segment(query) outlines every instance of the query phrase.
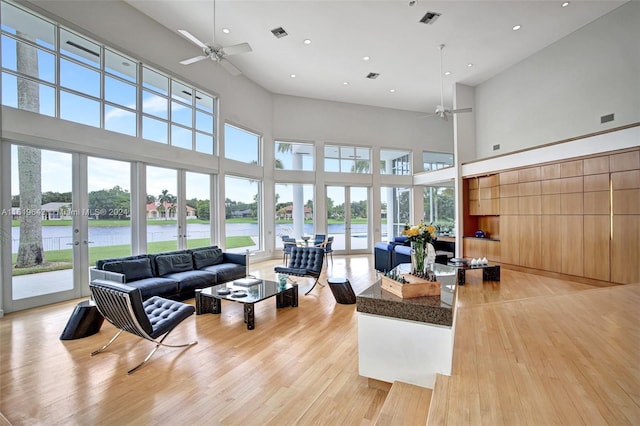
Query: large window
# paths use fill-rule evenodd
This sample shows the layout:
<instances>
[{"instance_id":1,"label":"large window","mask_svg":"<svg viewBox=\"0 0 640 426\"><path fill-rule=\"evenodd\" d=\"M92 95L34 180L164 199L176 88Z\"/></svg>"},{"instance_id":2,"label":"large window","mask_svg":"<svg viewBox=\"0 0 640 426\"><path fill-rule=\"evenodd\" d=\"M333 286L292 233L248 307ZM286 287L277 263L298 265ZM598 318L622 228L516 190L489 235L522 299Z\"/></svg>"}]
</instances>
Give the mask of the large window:
<instances>
[{"instance_id":1,"label":"large window","mask_svg":"<svg viewBox=\"0 0 640 426\"><path fill-rule=\"evenodd\" d=\"M453 166L454 162L453 154L447 153L431 152L423 151L423 171L431 171Z\"/></svg>"},{"instance_id":2,"label":"large window","mask_svg":"<svg viewBox=\"0 0 640 426\"><path fill-rule=\"evenodd\" d=\"M276 244L276 248L280 248L283 246L281 237L284 235L297 238L301 238L304 235L312 235L315 233L314 226L314 185L309 184L291 183L281 183L275 185L275 214L276 222L275 226Z\"/></svg>"},{"instance_id":3,"label":"large window","mask_svg":"<svg viewBox=\"0 0 640 426\"><path fill-rule=\"evenodd\" d=\"M435 224L438 230L438 235L455 235L455 192L454 194L453 181L450 187L424 187L424 222Z\"/></svg>"},{"instance_id":4,"label":"large window","mask_svg":"<svg viewBox=\"0 0 640 426\"><path fill-rule=\"evenodd\" d=\"M405 175L411 175L411 155L410 151L402 150L381 149L380 154L380 174Z\"/></svg>"},{"instance_id":5,"label":"large window","mask_svg":"<svg viewBox=\"0 0 640 426\"><path fill-rule=\"evenodd\" d=\"M325 145L324 169L328 172L353 173L362 173L367 174L371 173L371 150L367 147L357 147L343 146Z\"/></svg>"},{"instance_id":6,"label":"large window","mask_svg":"<svg viewBox=\"0 0 640 426\"><path fill-rule=\"evenodd\" d=\"M152 69L103 45L10 3L1 2L2 80L2 104L78 123L203 153L214 154L215 128L215 98ZM142 105L138 105L138 90L142 90Z\"/></svg>"},{"instance_id":7,"label":"large window","mask_svg":"<svg viewBox=\"0 0 640 426\"><path fill-rule=\"evenodd\" d=\"M261 249L261 215L260 206L262 205L261 196L261 182L254 180L230 176L225 176L225 215L226 247L227 251L234 252L243 252L246 250L255 251Z\"/></svg>"},{"instance_id":8,"label":"large window","mask_svg":"<svg viewBox=\"0 0 640 426\"><path fill-rule=\"evenodd\" d=\"M224 133L225 158L252 164L261 165L260 150L260 145L261 137L254 133L239 128L229 124L225 124Z\"/></svg>"},{"instance_id":9,"label":"large window","mask_svg":"<svg viewBox=\"0 0 640 426\"><path fill-rule=\"evenodd\" d=\"M404 187L381 187L381 218L382 240L391 240L396 236L400 236L405 224L410 223L410 214L411 210L410 195L410 188Z\"/></svg>"},{"instance_id":10,"label":"large window","mask_svg":"<svg viewBox=\"0 0 640 426\"><path fill-rule=\"evenodd\" d=\"M314 144L276 141L275 144L275 161L274 163L275 169L288 170L314 171Z\"/></svg>"}]
</instances>

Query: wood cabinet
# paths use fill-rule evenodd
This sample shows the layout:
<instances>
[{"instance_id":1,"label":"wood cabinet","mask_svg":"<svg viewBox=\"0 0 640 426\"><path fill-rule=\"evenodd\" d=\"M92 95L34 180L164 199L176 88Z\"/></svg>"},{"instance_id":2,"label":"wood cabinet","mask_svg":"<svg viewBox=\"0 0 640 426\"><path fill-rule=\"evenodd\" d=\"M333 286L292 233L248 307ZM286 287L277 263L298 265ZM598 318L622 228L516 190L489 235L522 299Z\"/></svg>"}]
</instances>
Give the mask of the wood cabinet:
<instances>
[{"instance_id":1,"label":"wood cabinet","mask_svg":"<svg viewBox=\"0 0 640 426\"><path fill-rule=\"evenodd\" d=\"M496 215L500 214L499 201L500 203L499 192L500 188L498 175L469 178L468 206L470 215Z\"/></svg>"},{"instance_id":2,"label":"wood cabinet","mask_svg":"<svg viewBox=\"0 0 640 426\"><path fill-rule=\"evenodd\" d=\"M472 214L480 218L497 210L495 219L499 225L500 253L491 255L499 258L502 263L604 281L623 283L640 282L640 149L636 148L618 152L501 172L491 179L475 178L473 197L475 204ZM465 255L472 257L486 256L491 247L476 241L465 242ZM481 200L499 199L498 205L489 206ZM473 225L480 225L480 219L474 219Z\"/></svg>"},{"instance_id":3,"label":"wood cabinet","mask_svg":"<svg viewBox=\"0 0 640 426\"><path fill-rule=\"evenodd\" d=\"M481 238L468 237L463 239L464 256L468 258L482 258L486 257L489 261L496 262L501 262L501 241Z\"/></svg>"}]
</instances>

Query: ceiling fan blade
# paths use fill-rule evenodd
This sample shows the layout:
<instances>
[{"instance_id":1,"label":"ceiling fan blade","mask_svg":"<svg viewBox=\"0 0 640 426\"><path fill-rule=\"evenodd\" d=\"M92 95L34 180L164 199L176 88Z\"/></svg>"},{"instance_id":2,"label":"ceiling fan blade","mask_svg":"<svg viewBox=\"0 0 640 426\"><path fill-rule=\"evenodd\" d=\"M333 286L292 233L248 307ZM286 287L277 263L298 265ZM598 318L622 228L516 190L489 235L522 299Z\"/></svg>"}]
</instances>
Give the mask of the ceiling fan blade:
<instances>
[{"instance_id":1,"label":"ceiling fan blade","mask_svg":"<svg viewBox=\"0 0 640 426\"><path fill-rule=\"evenodd\" d=\"M237 76L242 74L241 70L224 58L219 61L223 68L225 68L228 72L234 76Z\"/></svg>"},{"instance_id":2,"label":"ceiling fan blade","mask_svg":"<svg viewBox=\"0 0 640 426\"><path fill-rule=\"evenodd\" d=\"M189 59L186 59L182 61L180 61L180 64L185 65L189 65L196 62L206 59L207 59L207 56L200 55Z\"/></svg>"},{"instance_id":3,"label":"ceiling fan blade","mask_svg":"<svg viewBox=\"0 0 640 426\"><path fill-rule=\"evenodd\" d=\"M231 45L233 46L224 47L222 50L225 56L226 55L234 55L238 54L251 52L252 50L251 46L247 43L240 43L242 44Z\"/></svg>"},{"instance_id":4,"label":"ceiling fan blade","mask_svg":"<svg viewBox=\"0 0 640 426\"><path fill-rule=\"evenodd\" d=\"M462 108L448 111L455 114L456 113L463 113L472 112L472 108L468 107L470 108Z\"/></svg>"},{"instance_id":5,"label":"ceiling fan blade","mask_svg":"<svg viewBox=\"0 0 640 426\"><path fill-rule=\"evenodd\" d=\"M204 43L202 42L186 30L178 30L179 33L204 50L205 50L209 47Z\"/></svg>"}]
</instances>

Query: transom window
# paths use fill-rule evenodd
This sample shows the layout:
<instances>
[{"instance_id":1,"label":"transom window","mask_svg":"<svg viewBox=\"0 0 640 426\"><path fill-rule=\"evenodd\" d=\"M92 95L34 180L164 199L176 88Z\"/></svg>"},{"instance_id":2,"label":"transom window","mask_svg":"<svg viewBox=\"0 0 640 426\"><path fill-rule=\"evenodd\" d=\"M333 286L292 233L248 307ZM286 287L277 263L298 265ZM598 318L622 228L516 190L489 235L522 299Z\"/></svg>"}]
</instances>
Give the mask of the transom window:
<instances>
[{"instance_id":1,"label":"transom window","mask_svg":"<svg viewBox=\"0 0 640 426\"><path fill-rule=\"evenodd\" d=\"M256 134L229 124L225 124L224 142L225 150L225 158L252 164L261 165L260 150L260 145L261 137Z\"/></svg>"},{"instance_id":2,"label":"transom window","mask_svg":"<svg viewBox=\"0 0 640 426\"><path fill-rule=\"evenodd\" d=\"M453 154L449 153L444 153L423 151L423 170L426 171L436 170L444 168L453 166L454 162Z\"/></svg>"},{"instance_id":3,"label":"transom window","mask_svg":"<svg viewBox=\"0 0 640 426\"><path fill-rule=\"evenodd\" d=\"M274 165L275 169L286 170L293 170L314 171L314 145L307 143L288 142L276 141L275 144L275 160Z\"/></svg>"},{"instance_id":4,"label":"transom window","mask_svg":"<svg viewBox=\"0 0 640 426\"><path fill-rule=\"evenodd\" d=\"M325 145L325 150L324 167L326 172L355 173L360 173L367 174L371 173L371 149L367 147L338 146L332 145Z\"/></svg>"},{"instance_id":5,"label":"transom window","mask_svg":"<svg viewBox=\"0 0 640 426\"><path fill-rule=\"evenodd\" d=\"M411 175L411 152L406 150L381 149L380 154L380 174L405 175Z\"/></svg>"},{"instance_id":6,"label":"transom window","mask_svg":"<svg viewBox=\"0 0 640 426\"><path fill-rule=\"evenodd\" d=\"M1 28L2 104L17 108L157 142L212 155L215 151L215 98L103 45L13 4L1 1ZM142 106L138 102L138 93L141 92Z\"/></svg>"}]
</instances>

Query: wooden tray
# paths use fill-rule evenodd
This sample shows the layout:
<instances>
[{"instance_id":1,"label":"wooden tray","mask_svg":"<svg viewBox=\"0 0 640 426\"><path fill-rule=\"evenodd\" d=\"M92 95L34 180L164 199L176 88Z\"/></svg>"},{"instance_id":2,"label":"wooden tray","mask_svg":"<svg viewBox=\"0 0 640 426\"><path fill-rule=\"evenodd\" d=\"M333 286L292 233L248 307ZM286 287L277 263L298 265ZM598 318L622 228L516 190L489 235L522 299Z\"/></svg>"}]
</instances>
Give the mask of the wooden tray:
<instances>
[{"instance_id":1,"label":"wooden tray","mask_svg":"<svg viewBox=\"0 0 640 426\"><path fill-rule=\"evenodd\" d=\"M388 291L397 296L403 298L412 298L426 296L436 296L440 295L441 283L438 281L433 282L425 280L410 274L402 274L402 275L408 283L404 284L382 275L382 289Z\"/></svg>"}]
</instances>

